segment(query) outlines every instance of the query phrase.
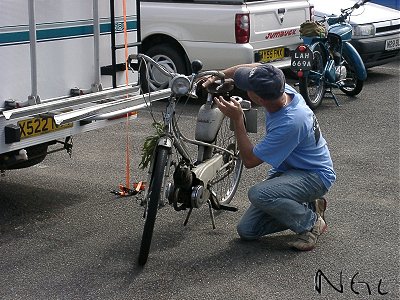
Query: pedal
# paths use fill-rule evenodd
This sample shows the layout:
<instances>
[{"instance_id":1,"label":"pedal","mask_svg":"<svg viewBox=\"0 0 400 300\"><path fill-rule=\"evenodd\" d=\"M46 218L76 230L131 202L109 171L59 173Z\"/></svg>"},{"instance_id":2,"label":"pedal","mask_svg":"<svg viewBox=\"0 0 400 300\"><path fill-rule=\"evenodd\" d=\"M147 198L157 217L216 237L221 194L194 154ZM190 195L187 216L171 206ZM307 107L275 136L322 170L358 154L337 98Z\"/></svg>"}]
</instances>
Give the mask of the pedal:
<instances>
[{"instance_id":1,"label":"pedal","mask_svg":"<svg viewBox=\"0 0 400 300\"><path fill-rule=\"evenodd\" d=\"M210 200L207 200L207 201L209 208L210 217L212 222L212 225L213 229L216 229L215 220L213 210L213 206Z\"/></svg>"},{"instance_id":2,"label":"pedal","mask_svg":"<svg viewBox=\"0 0 400 300\"><path fill-rule=\"evenodd\" d=\"M238 210L238 208L236 207L234 207L223 205L220 204L219 207L220 210L224 210L228 211L237 212Z\"/></svg>"},{"instance_id":3,"label":"pedal","mask_svg":"<svg viewBox=\"0 0 400 300\"><path fill-rule=\"evenodd\" d=\"M235 212L238 211L238 208L224 205L219 203L218 199L216 197L215 193L213 192L211 193L210 194L210 199L208 200L209 204L210 205L211 205L214 210L223 210Z\"/></svg>"},{"instance_id":4,"label":"pedal","mask_svg":"<svg viewBox=\"0 0 400 300\"><path fill-rule=\"evenodd\" d=\"M186 226L189 220L191 214L193 210L192 206L189 210L183 225Z\"/></svg>"}]
</instances>

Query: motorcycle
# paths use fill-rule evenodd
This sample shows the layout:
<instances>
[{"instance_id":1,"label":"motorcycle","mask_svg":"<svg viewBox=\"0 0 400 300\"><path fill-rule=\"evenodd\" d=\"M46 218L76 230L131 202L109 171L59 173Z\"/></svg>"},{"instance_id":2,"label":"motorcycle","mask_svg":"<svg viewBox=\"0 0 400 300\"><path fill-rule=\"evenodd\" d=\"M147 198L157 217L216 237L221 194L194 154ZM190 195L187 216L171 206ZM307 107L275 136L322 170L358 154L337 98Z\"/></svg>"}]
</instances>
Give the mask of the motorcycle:
<instances>
[{"instance_id":1,"label":"motorcycle","mask_svg":"<svg viewBox=\"0 0 400 300\"><path fill-rule=\"evenodd\" d=\"M326 93L329 93L339 107L339 103L335 95L332 91L332 88L338 88L346 94L350 96L354 96L360 93L367 76L367 72L363 62L357 51L350 43L352 36L352 26L346 21L354 10L359 8L370 0L361 0L351 7L342 10L339 16L324 17L324 21L328 24L327 35L324 25L317 22L307 22L302 24L300 28L300 34L303 41L291 54L291 70L296 73L299 79L299 90L309 107L313 110L320 106ZM317 29L306 32L305 28L310 28L312 27Z\"/></svg>"}]
</instances>

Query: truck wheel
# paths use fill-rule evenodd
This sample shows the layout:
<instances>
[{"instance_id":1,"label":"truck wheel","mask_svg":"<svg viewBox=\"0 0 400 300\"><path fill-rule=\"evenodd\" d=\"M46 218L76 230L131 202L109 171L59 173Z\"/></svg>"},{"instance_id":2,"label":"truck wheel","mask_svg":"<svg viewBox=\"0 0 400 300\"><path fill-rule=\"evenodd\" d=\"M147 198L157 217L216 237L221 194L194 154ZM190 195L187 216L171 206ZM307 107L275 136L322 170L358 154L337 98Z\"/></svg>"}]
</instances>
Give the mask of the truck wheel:
<instances>
[{"instance_id":1,"label":"truck wheel","mask_svg":"<svg viewBox=\"0 0 400 300\"><path fill-rule=\"evenodd\" d=\"M44 144L41 144L25 148L27 152L28 158L28 160L24 161L18 161L14 164L8 167L7 169L20 169L30 167L35 165L43 161L47 155L48 145L47 143L42 143Z\"/></svg>"},{"instance_id":2,"label":"truck wheel","mask_svg":"<svg viewBox=\"0 0 400 300\"><path fill-rule=\"evenodd\" d=\"M151 47L144 53L160 64L165 67L166 70L177 73L186 74L188 73L186 62L183 54L176 50L171 46L167 44L164 44ZM169 78L158 71L155 67L149 66L149 70L148 79L146 73L146 69L142 66L140 72L141 82L141 86L144 93L163 89L168 88L169 82Z\"/></svg>"}]
</instances>

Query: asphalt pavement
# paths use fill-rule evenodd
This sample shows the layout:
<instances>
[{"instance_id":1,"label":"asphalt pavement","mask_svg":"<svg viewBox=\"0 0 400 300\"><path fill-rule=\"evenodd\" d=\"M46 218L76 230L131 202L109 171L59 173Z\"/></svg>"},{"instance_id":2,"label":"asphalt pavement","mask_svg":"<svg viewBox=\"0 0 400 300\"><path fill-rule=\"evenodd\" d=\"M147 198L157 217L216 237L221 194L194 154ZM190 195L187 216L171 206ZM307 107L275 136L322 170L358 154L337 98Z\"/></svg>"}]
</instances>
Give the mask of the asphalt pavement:
<instances>
[{"instance_id":1,"label":"asphalt pavement","mask_svg":"<svg viewBox=\"0 0 400 300\"><path fill-rule=\"evenodd\" d=\"M244 171L239 189L232 204L238 207L239 212L225 212L216 214L216 227L213 231L207 206L194 211L187 226L183 226L186 212L176 212L169 205L159 211L149 259L144 269L137 265L137 256L144 222L142 218L143 209L134 197L119 198L109 192L125 181L125 143L127 132L125 124L75 136L72 157L63 152L52 154L37 166L22 170L8 171L0 179L0 300L31 299L221 299L399 299L399 107L400 83L399 62L370 69L363 91L353 99L335 90L341 106L337 107L332 99L326 99L315 112L330 149L338 179L328 194L328 208L327 212L328 232L321 237L316 249L308 252L295 252L286 243L294 234L287 231L263 238L256 242L241 242L237 236L236 225L241 215L248 206L247 188L267 175L268 165ZM146 173L138 168L141 146L145 137L152 133L150 114L144 111L139 113L138 119L131 122L129 130L131 174L132 181L146 180ZM180 112L180 125L189 132L194 129L194 119L200 103L190 102ZM251 136L254 141L263 135L264 116L260 108L258 114L258 133ZM153 109L157 112L163 104L158 102Z\"/></svg>"}]
</instances>

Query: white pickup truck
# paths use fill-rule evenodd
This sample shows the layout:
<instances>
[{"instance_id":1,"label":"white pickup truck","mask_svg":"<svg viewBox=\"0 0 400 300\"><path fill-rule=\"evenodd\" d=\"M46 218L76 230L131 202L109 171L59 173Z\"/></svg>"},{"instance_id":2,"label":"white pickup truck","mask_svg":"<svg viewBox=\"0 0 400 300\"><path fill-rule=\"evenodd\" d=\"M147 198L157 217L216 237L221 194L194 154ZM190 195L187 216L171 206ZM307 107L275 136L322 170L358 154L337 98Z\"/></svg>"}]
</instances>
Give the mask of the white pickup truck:
<instances>
[{"instance_id":1,"label":"white pickup truck","mask_svg":"<svg viewBox=\"0 0 400 300\"><path fill-rule=\"evenodd\" d=\"M202 60L205 69L222 69L233 64L260 61L270 61L282 68L289 66L288 54L299 42L299 25L311 17L312 8L307 0L161 0L157 1L147 0L128 1L120 0L94 0L90 1L72 0L0 0L0 171L31 166L43 160L48 153L48 146L56 144L70 153L72 146L70 136L97 129L100 135L103 127L123 121L128 112L131 118L136 118L136 110L144 106L137 82L137 74L126 73L126 52L135 53L138 49L174 71L189 74L190 62L196 59ZM168 94L167 84L156 76L152 78L151 90L160 90L150 95L155 100L161 99Z\"/></svg>"},{"instance_id":2,"label":"white pickup truck","mask_svg":"<svg viewBox=\"0 0 400 300\"><path fill-rule=\"evenodd\" d=\"M307 0L183 0L171 0L167 1L155 0L141 0L142 52L152 57L175 71L187 74L190 70L190 62L197 58L204 63L203 69L222 69L238 63L249 63L258 61L271 62L279 68L286 68L290 66L289 54L301 41L299 37L299 25L312 17L312 7ZM160 82L160 78L152 78L151 90L167 87L167 82Z\"/></svg>"}]
</instances>

